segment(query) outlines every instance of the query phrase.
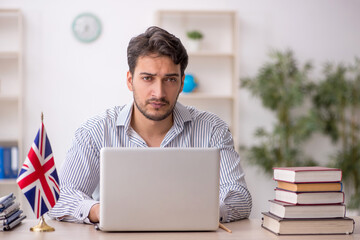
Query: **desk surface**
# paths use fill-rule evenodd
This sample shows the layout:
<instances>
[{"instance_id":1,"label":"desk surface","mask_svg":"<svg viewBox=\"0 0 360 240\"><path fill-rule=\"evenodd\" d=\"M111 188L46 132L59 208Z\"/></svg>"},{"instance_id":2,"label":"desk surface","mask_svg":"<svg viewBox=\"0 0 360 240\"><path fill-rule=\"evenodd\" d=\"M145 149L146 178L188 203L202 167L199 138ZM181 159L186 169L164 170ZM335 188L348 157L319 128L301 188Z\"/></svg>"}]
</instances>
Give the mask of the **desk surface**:
<instances>
[{"instance_id":1,"label":"desk surface","mask_svg":"<svg viewBox=\"0 0 360 240\"><path fill-rule=\"evenodd\" d=\"M208 240L217 239L225 240L229 239L252 239L256 240L267 239L302 239L314 239L314 235L310 236L277 236L262 228L260 219L247 219L225 224L225 225L233 231L229 233L219 228L216 232L149 232L113 233L96 231L92 225L60 222L52 220L47 220L47 224L57 229L53 232L37 233L28 231L30 228L38 223L38 220L24 220L21 224L11 231L5 232L0 232L0 239L13 240L30 240L34 239L41 240L73 239L82 240L90 240L94 239L107 240L123 238L124 239L137 239L146 240L157 239L155 240L170 239L193 239L200 240L204 239ZM317 235L316 240L325 239L329 240L336 239L360 239L360 217L353 217L356 223L354 233L350 235Z\"/></svg>"}]
</instances>

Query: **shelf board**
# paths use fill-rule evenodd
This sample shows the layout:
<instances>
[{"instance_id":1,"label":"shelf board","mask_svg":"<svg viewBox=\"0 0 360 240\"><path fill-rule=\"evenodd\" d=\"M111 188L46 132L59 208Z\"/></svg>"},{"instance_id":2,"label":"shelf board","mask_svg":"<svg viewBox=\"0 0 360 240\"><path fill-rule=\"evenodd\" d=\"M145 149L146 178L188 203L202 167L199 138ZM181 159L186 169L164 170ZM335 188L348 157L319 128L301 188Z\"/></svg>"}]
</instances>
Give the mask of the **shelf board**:
<instances>
[{"instance_id":1,"label":"shelf board","mask_svg":"<svg viewBox=\"0 0 360 240\"><path fill-rule=\"evenodd\" d=\"M9 102L15 102L19 101L19 97L15 95L0 95L0 101Z\"/></svg>"},{"instance_id":2,"label":"shelf board","mask_svg":"<svg viewBox=\"0 0 360 240\"><path fill-rule=\"evenodd\" d=\"M0 59L17 59L19 56L19 52L15 51L0 51Z\"/></svg>"},{"instance_id":3,"label":"shelf board","mask_svg":"<svg viewBox=\"0 0 360 240\"><path fill-rule=\"evenodd\" d=\"M160 10L159 9L158 14L172 14L191 15L230 15L228 14L233 15L237 12L229 10L219 10L221 11L215 10Z\"/></svg>"},{"instance_id":4,"label":"shelf board","mask_svg":"<svg viewBox=\"0 0 360 240\"><path fill-rule=\"evenodd\" d=\"M0 10L0 14L5 14L3 15L8 14L18 14L20 13L20 9L15 8L11 8L7 9L8 8L3 8L1 9Z\"/></svg>"},{"instance_id":5,"label":"shelf board","mask_svg":"<svg viewBox=\"0 0 360 240\"><path fill-rule=\"evenodd\" d=\"M233 96L227 95L207 94L209 93L183 93L179 95L179 99L192 99L207 100L211 99L226 100L233 100Z\"/></svg>"},{"instance_id":6,"label":"shelf board","mask_svg":"<svg viewBox=\"0 0 360 240\"><path fill-rule=\"evenodd\" d=\"M0 185L11 185L16 184L16 179L0 179Z\"/></svg>"},{"instance_id":7,"label":"shelf board","mask_svg":"<svg viewBox=\"0 0 360 240\"><path fill-rule=\"evenodd\" d=\"M17 146L18 144L18 139L14 138L10 138L6 139L4 138L0 138L0 146L6 147Z\"/></svg>"},{"instance_id":8,"label":"shelf board","mask_svg":"<svg viewBox=\"0 0 360 240\"><path fill-rule=\"evenodd\" d=\"M191 57L235 57L235 54L230 52L225 52L207 51L200 51L198 52L188 52L188 55Z\"/></svg>"}]
</instances>

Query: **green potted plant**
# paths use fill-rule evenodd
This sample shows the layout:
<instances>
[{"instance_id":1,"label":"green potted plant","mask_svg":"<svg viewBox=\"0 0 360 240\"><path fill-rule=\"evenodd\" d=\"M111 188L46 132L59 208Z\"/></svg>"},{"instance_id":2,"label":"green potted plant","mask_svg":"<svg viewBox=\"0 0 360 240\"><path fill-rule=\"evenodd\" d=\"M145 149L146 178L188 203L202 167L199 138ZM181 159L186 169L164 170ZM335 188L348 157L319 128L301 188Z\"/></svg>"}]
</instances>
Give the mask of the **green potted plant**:
<instances>
[{"instance_id":1,"label":"green potted plant","mask_svg":"<svg viewBox=\"0 0 360 240\"><path fill-rule=\"evenodd\" d=\"M316 165L316 162L310 157L305 156L301 148L302 145L319 126L314 114L310 112L302 115L296 114L296 109L301 107L306 99L310 96L313 85L308 78L308 74L312 67L310 63L306 63L301 68L293 56L293 52L289 50L284 52L274 51L270 54L271 61L264 64L259 71L256 77L252 78L247 78L242 80L242 87L247 88L255 96L260 98L264 107L271 110L276 115L276 120L271 131L268 131L261 127L256 130L255 137L259 139L259 144L249 147L241 146L240 151L244 152L249 161L261 167L267 173L272 174L272 167L291 166L307 166Z\"/></svg>"},{"instance_id":2,"label":"green potted plant","mask_svg":"<svg viewBox=\"0 0 360 240\"><path fill-rule=\"evenodd\" d=\"M194 30L192 31L188 31L187 33L187 37L190 39L197 40L201 40L203 38L203 34L199 31L198 30Z\"/></svg>"},{"instance_id":3,"label":"green potted plant","mask_svg":"<svg viewBox=\"0 0 360 240\"><path fill-rule=\"evenodd\" d=\"M198 51L200 48L200 42L203 38L204 37L202 33L198 30L191 30L193 31L189 31L186 33L188 38L188 47L190 51Z\"/></svg>"},{"instance_id":4,"label":"green potted plant","mask_svg":"<svg viewBox=\"0 0 360 240\"><path fill-rule=\"evenodd\" d=\"M360 59L356 59L354 64L347 67L342 64L326 64L324 71L324 78L317 84L313 98L313 108L319 121L323 123L321 129L323 133L331 138L335 146L331 151L332 166L342 169L343 175L343 179L350 191L350 199L348 207L359 209L360 203Z\"/></svg>"}]
</instances>

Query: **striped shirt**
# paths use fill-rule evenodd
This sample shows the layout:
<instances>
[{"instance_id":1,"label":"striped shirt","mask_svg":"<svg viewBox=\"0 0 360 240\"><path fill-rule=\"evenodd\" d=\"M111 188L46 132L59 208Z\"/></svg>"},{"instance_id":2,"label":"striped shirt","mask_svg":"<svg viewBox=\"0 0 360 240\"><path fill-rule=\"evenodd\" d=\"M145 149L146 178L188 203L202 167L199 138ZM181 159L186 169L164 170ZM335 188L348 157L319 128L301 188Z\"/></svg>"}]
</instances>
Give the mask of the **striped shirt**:
<instances>
[{"instance_id":1,"label":"striped shirt","mask_svg":"<svg viewBox=\"0 0 360 240\"><path fill-rule=\"evenodd\" d=\"M88 216L90 209L94 204L99 203L100 155L100 149L104 147L148 147L146 143L130 126L133 102L126 105L115 107L106 111L101 115L91 118L76 131L73 143L67 154L63 165L60 171L60 198L54 207L49 211L48 215L53 218L64 221L89 223ZM229 222L249 217L252 205L252 200L244 179L244 173L240 164L240 158L234 148L232 136L226 123L214 114L198 110L194 108L177 103L173 112L174 123L162 141L160 147L214 147L219 148L221 157L220 166L220 222Z\"/></svg>"}]
</instances>

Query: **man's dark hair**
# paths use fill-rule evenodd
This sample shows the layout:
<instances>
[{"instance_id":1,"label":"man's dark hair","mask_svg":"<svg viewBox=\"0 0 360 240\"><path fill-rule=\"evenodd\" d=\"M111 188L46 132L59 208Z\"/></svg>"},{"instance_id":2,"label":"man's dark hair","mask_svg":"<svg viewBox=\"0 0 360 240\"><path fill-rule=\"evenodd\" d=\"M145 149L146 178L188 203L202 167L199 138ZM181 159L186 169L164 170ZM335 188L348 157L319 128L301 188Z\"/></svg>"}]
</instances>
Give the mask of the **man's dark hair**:
<instances>
[{"instance_id":1,"label":"man's dark hair","mask_svg":"<svg viewBox=\"0 0 360 240\"><path fill-rule=\"evenodd\" d=\"M148 28L145 32L137 36L132 38L129 43L127 50L127 54L129 69L132 75L133 73L139 57L148 56L154 54L160 56L166 56L170 57L175 64L180 64L181 76L183 76L188 63L188 55L186 50L180 40L180 39L165 30L155 26L153 26Z\"/></svg>"}]
</instances>

